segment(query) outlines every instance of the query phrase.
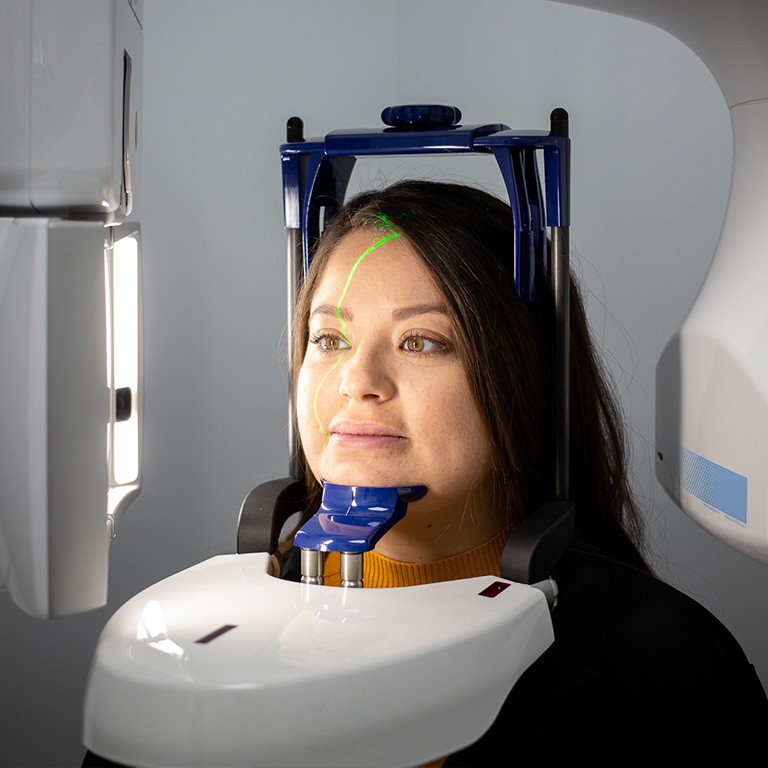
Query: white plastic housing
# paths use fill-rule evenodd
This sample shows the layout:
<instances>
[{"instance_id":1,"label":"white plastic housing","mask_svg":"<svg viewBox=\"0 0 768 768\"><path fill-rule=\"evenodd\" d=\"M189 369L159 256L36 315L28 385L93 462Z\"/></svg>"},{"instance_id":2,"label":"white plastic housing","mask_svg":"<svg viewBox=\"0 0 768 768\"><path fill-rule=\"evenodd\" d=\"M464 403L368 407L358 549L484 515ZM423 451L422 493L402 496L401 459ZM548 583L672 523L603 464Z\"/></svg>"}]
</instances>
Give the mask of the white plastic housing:
<instances>
[{"instance_id":1,"label":"white plastic housing","mask_svg":"<svg viewBox=\"0 0 768 768\"><path fill-rule=\"evenodd\" d=\"M115 420L114 392L108 388L108 347L115 347L107 317L114 309L106 288L115 243L123 233L138 237L138 228L104 227L103 223L39 219L0 219L0 485L0 588L7 589L16 603L28 613L43 618L61 617L103 606L107 597L107 566L111 529L107 524L110 510L115 519L140 487L140 475L120 487L111 476L111 450L108 442ZM139 379L131 400L135 425L140 430L141 388ZM141 363L140 300L134 313L138 343L129 350Z\"/></svg>"},{"instance_id":2,"label":"white plastic housing","mask_svg":"<svg viewBox=\"0 0 768 768\"><path fill-rule=\"evenodd\" d=\"M509 691L524 671L554 640L547 598L538 589L489 576L397 589L362 589L305 585L268 576L268 554L219 555L155 584L127 602L107 623L98 644L86 692L84 742L92 752L125 765L159 768L193 768L206 766L351 768L413 766L454 751L478 739L492 723ZM491 597L479 594L494 582L508 586Z\"/></svg>"},{"instance_id":3,"label":"white plastic housing","mask_svg":"<svg viewBox=\"0 0 768 768\"><path fill-rule=\"evenodd\" d=\"M657 367L656 392L656 471L659 481L675 502L690 516L718 538L756 560L768 565L768 216L768 99L741 105L731 110L734 133L734 167L729 206L717 252L696 302L682 326L664 350Z\"/></svg>"},{"instance_id":4,"label":"white plastic housing","mask_svg":"<svg viewBox=\"0 0 768 768\"><path fill-rule=\"evenodd\" d=\"M768 34L768 4L761 0L553 0L558 3L595 9L646 22L671 34L689 47L709 69L720 87L729 108L750 101L768 98L768 46L766 42Z\"/></svg>"},{"instance_id":5,"label":"white plastic housing","mask_svg":"<svg viewBox=\"0 0 768 768\"><path fill-rule=\"evenodd\" d=\"M648 22L674 35L697 54L715 77L730 110L734 144L734 164L727 212L719 243L705 281L691 311L660 357L656 373L656 474L662 486L683 511L720 540L758 561L768 565L768 283L768 2L758 0L556 0L561 3L597 9Z\"/></svg>"},{"instance_id":6,"label":"white plastic housing","mask_svg":"<svg viewBox=\"0 0 768 768\"><path fill-rule=\"evenodd\" d=\"M73 212L119 221L130 213L139 175L139 118L142 100L143 37L139 17L142 4L125 0L4 0L0 7L0 209L8 215L31 211L53 216Z\"/></svg>"}]
</instances>

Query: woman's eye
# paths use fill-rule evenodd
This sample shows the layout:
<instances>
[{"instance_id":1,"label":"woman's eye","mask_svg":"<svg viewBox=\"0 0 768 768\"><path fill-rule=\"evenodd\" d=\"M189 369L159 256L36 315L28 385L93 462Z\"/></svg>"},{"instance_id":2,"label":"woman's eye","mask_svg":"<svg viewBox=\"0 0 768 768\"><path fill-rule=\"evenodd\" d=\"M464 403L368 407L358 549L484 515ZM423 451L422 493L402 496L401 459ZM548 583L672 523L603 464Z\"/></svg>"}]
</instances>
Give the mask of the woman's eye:
<instances>
[{"instance_id":1,"label":"woman's eye","mask_svg":"<svg viewBox=\"0 0 768 768\"><path fill-rule=\"evenodd\" d=\"M316 342L321 349L325 351L337 351L349 348L349 344L344 340L338 336L324 335L319 338Z\"/></svg>"},{"instance_id":2,"label":"woman's eye","mask_svg":"<svg viewBox=\"0 0 768 768\"><path fill-rule=\"evenodd\" d=\"M408 352L427 354L442 352L445 348L445 344L424 336L416 335L410 335L405 338L402 343L402 348Z\"/></svg>"},{"instance_id":3,"label":"woman's eye","mask_svg":"<svg viewBox=\"0 0 768 768\"><path fill-rule=\"evenodd\" d=\"M321 350L331 352L350 348L349 342L337 335L318 333L309 339L310 343L318 346Z\"/></svg>"}]
</instances>

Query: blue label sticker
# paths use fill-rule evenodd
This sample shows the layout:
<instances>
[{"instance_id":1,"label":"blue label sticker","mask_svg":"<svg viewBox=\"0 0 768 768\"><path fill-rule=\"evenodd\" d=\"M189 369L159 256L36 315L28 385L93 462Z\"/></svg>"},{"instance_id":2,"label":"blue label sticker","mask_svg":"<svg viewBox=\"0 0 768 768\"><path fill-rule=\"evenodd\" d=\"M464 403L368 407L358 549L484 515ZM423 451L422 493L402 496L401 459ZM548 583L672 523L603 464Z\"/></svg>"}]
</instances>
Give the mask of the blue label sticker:
<instances>
[{"instance_id":1,"label":"blue label sticker","mask_svg":"<svg viewBox=\"0 0 768 768\"><path fill-rule=\"evenodd\" d=\"M679 478L680 486L709 506L743 525L747 524L747 493L748 481L746 477L713 462L690 450L681 447L679 451Z\"/></svg>"}]
</instances>

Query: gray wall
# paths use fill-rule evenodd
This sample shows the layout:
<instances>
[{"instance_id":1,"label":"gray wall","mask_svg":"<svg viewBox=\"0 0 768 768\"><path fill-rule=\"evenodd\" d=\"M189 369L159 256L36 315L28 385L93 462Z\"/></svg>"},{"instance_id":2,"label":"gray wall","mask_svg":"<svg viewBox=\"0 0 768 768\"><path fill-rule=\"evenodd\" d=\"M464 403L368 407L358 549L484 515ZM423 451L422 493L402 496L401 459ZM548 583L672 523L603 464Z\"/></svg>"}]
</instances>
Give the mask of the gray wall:
<instances>
[{"instance_id":1,"label":"gray wall","mask_svg":"<svg viewBox=\"0 0 768 768\"><path fill-rule=\"evenodd\" d=\"M588 292L590 317L633 423L635 479L647 511L654 559L661 573L710 608L735 633L768 685L768 570L713 539L673 506L653 478L654 368L658 355L693 303L715 249L727 202L731 157L730 121L721 92L700 59L667 33L635 21L542 0L411 1L309 0L147 0L145 7L145 84L142 181L135 213L143 228L146 332L145 472L142 493L126 513L111 549L109 605L87 615L50 622L29 618L0 595L0 764L7 766L76 766L81 760L82 703L90 661L102 625L124 601L154 581L216 554L234 551L238 510L243 497L257 483L287 474L284 338L286 318L284 250L278 148L288 116L300 114L310 137L341 127L376 126L383 106L411 102L441 102L461 107L465 123L504 122L518 128L547 129L550 110L560 105L570 112L573 143L573 263ZM501 190L495 171L481 161L442 168L431 158L390 164L382 170L362 163L359 186L397 175L424 174L464 178Z\"/></svg>"}]
</instances>

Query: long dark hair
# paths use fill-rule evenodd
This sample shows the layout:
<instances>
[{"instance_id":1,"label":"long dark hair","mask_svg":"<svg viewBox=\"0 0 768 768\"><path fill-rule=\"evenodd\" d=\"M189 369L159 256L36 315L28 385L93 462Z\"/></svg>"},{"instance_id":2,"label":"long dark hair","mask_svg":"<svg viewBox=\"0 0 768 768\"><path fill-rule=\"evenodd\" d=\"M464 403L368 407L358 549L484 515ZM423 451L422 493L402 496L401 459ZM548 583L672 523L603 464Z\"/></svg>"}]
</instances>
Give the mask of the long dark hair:
<instances>
[{"instance_id":1,"label":"long dark hair","mask_svg":"<svg viewBox=\"0 0 768 768\"><path fill-rule=\"evenodd\" d=\"M554 477L554 379L553 370L554 308L552 291L542 268L537 269L534 301L528 305L519 299L514 287L511 264L513 229L509 204L481 190L454 183L410 180L355 196L340 209L326 227L314 253L309 273L297 300L294 321L293 371L297 374L307 348L308 320L312 297L329 256L345 235L360 229L378 230L384 224L404 236L423 260L445 298L454 324L456 345L478 407L486 423L492 445L494 498L513 523L521 520L551 496ZM576 504L577 544L648 571L642 552L642 524L627 475L625 435L622 416L592 342L580 290L572 278L571 286L570 493ZM319 484L308 472L308 487L316 492Z\"/></svg>"}]
</instances>

